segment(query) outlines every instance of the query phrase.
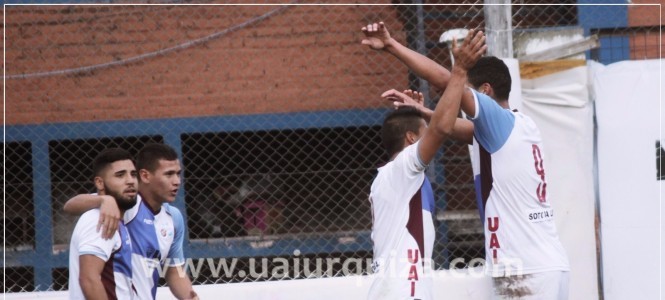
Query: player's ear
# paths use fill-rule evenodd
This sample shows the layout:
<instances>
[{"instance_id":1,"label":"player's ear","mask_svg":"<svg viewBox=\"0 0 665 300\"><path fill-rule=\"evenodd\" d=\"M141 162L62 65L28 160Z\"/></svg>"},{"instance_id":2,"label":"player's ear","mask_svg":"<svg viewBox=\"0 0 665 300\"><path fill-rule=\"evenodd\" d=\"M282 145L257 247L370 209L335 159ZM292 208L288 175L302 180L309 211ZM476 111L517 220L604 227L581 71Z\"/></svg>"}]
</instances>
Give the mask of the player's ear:
<instances>
[{"instance_id":1,"label":"player's ear","mask_svg":"<svg viewBox=\"0 0 665 300\"><path fill-rule=\"evenodd\" d=\"M144 169L140 169L138 172L140 182L147 183L149 183L150 179L150 173L148 170Z\"/></svg>"},{"instance_id":2,"label":"player's ear","mask_svg":"<svg viewBox=\"0 0 665 300\"><path fill-rule=\"evenodd\" d=\"M478 91L483 94L490 96L492 95L493 90L490 84L488 83L484 83L479 87Z\"/></svg>"},{"instance_id":3,"label":"player's ear","mask_svg":"<svg viewBox=\"0 0 665 300\"><path fill-rule=\"evenodd\" d=\"M406 134L406 139L409 145L414 144L418 139L418 134L415 133L411 131L407 131Z\"/></svg>"},{"instance_id":4,"label":"player's ear","mask_svg":"<svg viewBox=\"0 0 665 300\"><path fill-rule=\"evenodd\" d=\"M95 186L98 191L103 191L104 189L105 188L103 179L99 176L96 176L93 181L94 181Z\"/></svg>"}]
</instances>

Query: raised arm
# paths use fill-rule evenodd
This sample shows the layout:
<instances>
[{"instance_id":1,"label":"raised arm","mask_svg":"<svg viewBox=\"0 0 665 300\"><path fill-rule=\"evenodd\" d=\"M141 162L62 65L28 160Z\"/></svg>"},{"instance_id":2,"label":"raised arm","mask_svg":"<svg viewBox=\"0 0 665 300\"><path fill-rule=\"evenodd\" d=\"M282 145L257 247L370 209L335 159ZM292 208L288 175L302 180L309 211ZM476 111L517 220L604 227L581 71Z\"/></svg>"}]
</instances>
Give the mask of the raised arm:
<instances>
[{"instance_id":1,"label":"raised arm","mask_svg":"<svg viewBox=\"0 0 665 300\"><path fill-rule=\"evenodd\" d=\"M427 57L408 48L402 45L391 37L386 27L383 22L376 23L369 24L361 29L365 36L361 43L368 46L372 49L385 51L393 55L403 63L419 77L424 79L441 90L445 90L452 74L445 68Z\"/></svg>"},{"instance_id":2,"label":"raised arm","mask_svg":"<svg viewBox=\"0 0 665 300\"><path fill-rule=\"evenodd\" d=\"M470 30L465 40L458 49L453 41L453 53L457 62L453 69L449 84L437 105L432 115L429 125L421 139L418 151L421 159L426 163L429 163L445 139L452 135L460 108L460 103L465 93L471 93L465 87L467 79L467 72L486 51L485 38L484 34L480 31Z\"/></svg>"},{"instance_id":3,"label":"raised arm","mask_svg":"<svg viewBox=\"0 0 665 300\"><path fill-rule=\"evenodd\" d=\"M97 231L102 230L102 237L105 239L111 239L118 228L118 223L121 217L120 211L114 198L109 195L87 194L80 194L68 200L63 207L63 210L70 215L79 216L89 210L96 208L100 208L100 214L99 221L97 225Z\"/></svg>"},{"instance_id":4,"label":"raised arm","mask_svg":"<svg viewBox=\"0 0 665 300\"><path fill-rule=\"evenodd\" d=\"M416 108L420 111L427 122L429 122L433 114L433 111L423 105L423 97L422 93L406 90L402 93L392 89L383 93L382 96L385 100L391 101L396 109L402 106L411 106ZM453 131L450 136L453 140L469 144L472 144L473 138L474 124L469 120L461 118L457 118L454 125ZM464 93L463 98L472 97L470 93Z\"/></svg>"}]
</instances>

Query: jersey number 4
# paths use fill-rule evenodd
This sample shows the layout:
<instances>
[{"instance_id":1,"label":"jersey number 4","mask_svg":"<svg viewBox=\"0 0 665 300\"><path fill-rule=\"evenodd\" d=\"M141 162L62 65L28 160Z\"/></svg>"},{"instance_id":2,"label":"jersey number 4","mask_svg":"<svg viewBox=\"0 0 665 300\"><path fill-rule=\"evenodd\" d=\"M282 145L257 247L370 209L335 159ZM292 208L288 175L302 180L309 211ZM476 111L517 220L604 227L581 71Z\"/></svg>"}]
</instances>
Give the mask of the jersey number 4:
<instances>
[{"instance_id":1,"label":"jersey number 4","mask_svg":"<svg viewBox=\"0 0 665 300\"><path fill-rule=\"evenodd\" d=\"M539 201L543 203L546 202L546 188L547 184L545 180L545 171L543 165L543 161L540 149L535 143L532 146L532 153L533 151L535 169L537 173L540 177L541 181L538 186L536 192Z\"/></svg>"}]
</instances>

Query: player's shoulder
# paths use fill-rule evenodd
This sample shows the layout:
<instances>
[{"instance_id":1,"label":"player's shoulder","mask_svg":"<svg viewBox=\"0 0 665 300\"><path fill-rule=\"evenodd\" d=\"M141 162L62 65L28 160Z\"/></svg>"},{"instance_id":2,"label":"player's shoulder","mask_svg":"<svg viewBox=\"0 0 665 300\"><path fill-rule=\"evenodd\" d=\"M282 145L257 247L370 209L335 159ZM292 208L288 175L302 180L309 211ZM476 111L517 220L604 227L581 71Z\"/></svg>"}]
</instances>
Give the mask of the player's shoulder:
<instances>
[{"instance_id":1,"label":"player's shoulder","mask_svg":"<svg viewBox=\"0 0 665 300\"><path fill-rule=\"evenodd\" d=\"M516 119L530 123L535 123L533 119L528 115L519 110L515 109L514 109L510 111L515 117Z\"/></svg>"},{"instance_id":2,"label":"player's shoulder","mask_svg":"<svg viewBox=\"0 0 665 300\"><path fill-rule=\"evenodd\" d=\"M175 207L167 203L163 203L162 206L162 208L166 214L173 216L176 215L181 215L180 211Z\"/></svg>"},{"instance_id":3,"label":"player's shoulder","mask_svg":"<svg viewBox=\"0 0 665 300\"><path fill-rule=\"evenodd\" d=\"M408 167L409 159L405 153L400 153L396 158L378 169L378 172L372 183L371 189L375 190L379 189L384 190L393 190L401 188L405 185L408 185L414 178L418 179L418 176L414 176L414 172ZM409 160L412 160L420 159L416 157ZM416 172L420 174L425 172ZM399 155L405 154L403 157Z\"/></svg>"},{"instance_id":4,"label":"player's shoulder","mask_svg":"<svg viewBox=\"0 0 665 300\"><path fill-rule=\"evenodd\" d=\"M93 208L83 213L79 218L78 222L87 222L91 220L95 220L95 225L100 215L100 209L98 208Z\"/></svg>"},{"instance_id":5,"label":"player's shoulder","mask_svg":"<svg viewBox=\"0 0 665 300\"><path fill-rule=\"evenodd\" d=\"M171 205L165 202L162 206L163 211L169 216L173 219L174 225L177 226L181 223L183 222L183 217L181 212L178 208Z\"/></svg>"},{"instance_id":6,"label":"player's shoulder","mask_svg":"<svg viewBox=\"0 0 665 300\"><path fill-rule=\"evenodd\" d=\"M94 240L96 236L97 237L101 237L101 233L97 231L97 226L99 222L100 214L100 210L96 208L87 211L80 216L77 222L74 230L72 234L72 238L77 235L78 239L90 240ZM117 231L111 240L115 242L119 240L119 235Z\"/></svg>"},{"instance_id":7,"label":"player's shoulder","mask_svg":"<svg viewBox=\"0 0 665 300\"><path fill-rule=\"evenodd\" d=\"M524 128L530 131L535 131L539 133L539 129L536 123L533 118L526 114L518 110L513 110L511 111L515 118L515 126L523 127Z\"/></svg>"},{"instance_id":8,"label":"player's shoulder","mask_svg":"<svg viewBox=\"0 0 665 300\"><path fill-rule=\"evenodd\" d=\"M84 235L89 233L91 230L95 229L99 221L100 212L101 211L97 208L86 211L82 214L77 221L75 227L74 234Z\"/></svg>"},{"instance_id":9,"label":"player's shoulder","mask_svg":"<svg viewBox=\"0 0 665 300\"><path fill-rule=\"evenodd\" d=\"M185 231L184 219L181 212L178 208L173 206L166 203L165 202L162 206L162 212L159 212L169 217L169 220L172 225L174 230L181 233Z\"/></svg>"}]
</instances>

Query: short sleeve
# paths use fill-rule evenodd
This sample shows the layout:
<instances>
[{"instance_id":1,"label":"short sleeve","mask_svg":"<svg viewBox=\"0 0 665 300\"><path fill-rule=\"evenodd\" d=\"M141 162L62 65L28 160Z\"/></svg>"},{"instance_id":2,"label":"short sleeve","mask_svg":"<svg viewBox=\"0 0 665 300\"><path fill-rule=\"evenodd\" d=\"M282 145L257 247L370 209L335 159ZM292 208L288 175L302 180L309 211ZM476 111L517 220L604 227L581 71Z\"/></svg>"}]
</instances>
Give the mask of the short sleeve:
<instances>
[{"instance_id":1,"label":"short sleeve","mask_svg":"<svg viewBox=\"0 0 665 300\"><path fill-rule=\"evenodd\" d=\"M184 235L184 223L182 215L179 209L168 205L168 211L173 219L174 229L174 239L170 247L169 252L167 258L169 258L169 266L177 266L185 264L184 257L183 249Z\"/></svg>"},{"instance_id":2,"label":"short sleeve","mask_svg":"<svg viewBox=\"0 0 665 300\"><path fill-rule=\"evenodd\" d=\"M419 155L418 148L420 144L420 141L408 146L397 155L393 162L398 169L409 174L415 174L423 172L427 166L422 160Z\"/></svg>"},{"instance_id":3,"label":"short sleeve","mask_svg":"<svg viewBox=\"0 0 665 300\"><path fill-rule=\"evenodd\" d=\"M427 167L420 158L418 152L419 141L405 148L390 162L380 169L388 181L394 183L401 183L408 182L412 180L417 180Z\"/></svg>"},{"instance_id":4,"label":"short sleeve","mask_svg":"<svg viewBox=\"0 0 665 300\"><path fill-rule=\"evenodd\" d=\"M99 209L93 209L83 214L79 219L76 225L75 233L79 242L76 246L78 251L79 255L94 255L107 262L113 252L115 244L119 245L120 238L118 232L115 233L112 239L106 240L102 238L102 233L97 231L96 227L99 220Z\"/></svg>"},{"instance_id":5,"label":"short sleeve","mask_svg":"<svg viewBox=\"0 0 665 300\"><path fill-rule=\"evenodd\" d=\"M379 173L373 183L371 193L375 196L380 193L382 201L393 202L408 203L411 198L418 188L422 186L425 175L424 172L427 166L419 157L418 150L420 143L417 142L405 148L391 161L379 169Z\"/></svg>"},{"instance_id":6,"label":"short sleeve","mask_svg":"<svg viewBox=\"0 0 665 300\"><path fill-rule=\"evenodd\" d=\"M493 153L497 151L504 145L511 133L515 123L515 118L514 114L500 106L497 102L488 96L473 90L475 106L475 115L471 119L474 124L474 135L476 139L488 152Z\"/></svg>"}]
</instances>

